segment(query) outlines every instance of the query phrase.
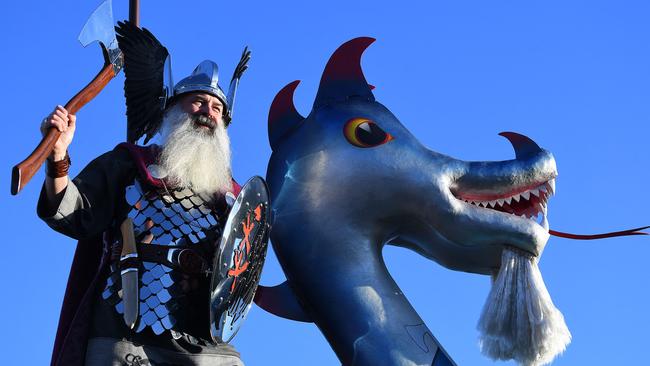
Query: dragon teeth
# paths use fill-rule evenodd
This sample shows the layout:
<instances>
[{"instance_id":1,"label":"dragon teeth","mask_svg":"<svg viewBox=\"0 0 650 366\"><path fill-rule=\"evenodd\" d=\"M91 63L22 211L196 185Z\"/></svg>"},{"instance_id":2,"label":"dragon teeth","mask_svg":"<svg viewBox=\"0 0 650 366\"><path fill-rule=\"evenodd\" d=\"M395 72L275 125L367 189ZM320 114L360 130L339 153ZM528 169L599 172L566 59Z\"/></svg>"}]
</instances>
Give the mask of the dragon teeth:
<instances>
[{"instance_id":1,"label":"dragon teeth","mask_svg":"<svg viewBox=\"0 0 650 366\"><path fill-rule=\"evenodd\" d=\"M550 194L554 194L555 192L555 179L552 179L546 183L547 188L548 187Z\"/></svg>"},{"instance_id":2,"label":"dragon teeth","mask_svg":"<svg viewBox=\"0 0 650 366\"><path fill-rule=\"evenodd\" d=\"M527 192L522 192L521 195L524 199L529 200L530 198L530 191L525 191Z\"/></svg>"}]
</instances>

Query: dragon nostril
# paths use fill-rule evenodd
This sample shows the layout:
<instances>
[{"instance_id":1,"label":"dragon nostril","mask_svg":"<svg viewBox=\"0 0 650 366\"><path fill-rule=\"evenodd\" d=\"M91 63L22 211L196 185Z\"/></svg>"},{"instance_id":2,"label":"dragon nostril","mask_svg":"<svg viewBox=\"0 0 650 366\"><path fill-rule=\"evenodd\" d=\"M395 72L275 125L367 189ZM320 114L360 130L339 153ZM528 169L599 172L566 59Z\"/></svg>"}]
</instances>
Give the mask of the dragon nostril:
<instances>
[{"instance_id":1,"label":"dragon nostril","mask_svg":"<svg viewBox=\"0 0 650 366\"><path fill-rule=\"evenodd\" d=\"M524 135L519 134L514 132L502 132L498 134L508 139L514 148L517 159L523 159L531 156L536 154L542 150L533 140Z\"/></svg>"}]
</instances>

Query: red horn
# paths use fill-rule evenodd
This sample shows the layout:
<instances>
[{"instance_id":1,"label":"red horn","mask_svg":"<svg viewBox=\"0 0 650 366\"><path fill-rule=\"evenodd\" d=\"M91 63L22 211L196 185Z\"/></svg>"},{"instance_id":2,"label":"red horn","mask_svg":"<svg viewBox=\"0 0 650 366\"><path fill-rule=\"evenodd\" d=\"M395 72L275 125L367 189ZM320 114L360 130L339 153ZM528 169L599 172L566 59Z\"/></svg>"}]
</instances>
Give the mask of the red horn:
<instances>
[{"instance_id":1,"label":"red horn","mask_svg":"<svg viewBox=\"0 0 650 366\"><path fill-rule=\"evenodd\" d=\"M361 66L361 57L366 48L376 40L374 38L366 37L360 37L351 40L343 44L333 53L328 62L322 75L318 93L313 107L318 107L331 102L336 101L344 100L351 97L359 97L367 100L374 101L374 97L371 91L371 88L366 81Z\"/></svg>"},{"instance_id":2,"label":"red horn","mask_svg":"<svg viewBox=\"0 0 650 366\"><path fill-rule=\"evenodd\" d=\"M269 141L272 149L275 149L281 139L293 128L305 118L297 112L293 102L293 98L295 90L300 82L299 79L288 84L279 91L275 97L270 108L268 120L268 127Z\"/></svg>"},{"instance_id":3,"label":"red horn","mask_svg":"<svg viewBox=\"0 0 650 366\"><path fill-rule=\"evenodd\" d=\"M533 140L524 135L513 132L502 132L498 134L508 139L512 145L515 151L516 159L524 159L528 157L532 156L543 150L533 141Z\"/></svg>"}]
</instances>

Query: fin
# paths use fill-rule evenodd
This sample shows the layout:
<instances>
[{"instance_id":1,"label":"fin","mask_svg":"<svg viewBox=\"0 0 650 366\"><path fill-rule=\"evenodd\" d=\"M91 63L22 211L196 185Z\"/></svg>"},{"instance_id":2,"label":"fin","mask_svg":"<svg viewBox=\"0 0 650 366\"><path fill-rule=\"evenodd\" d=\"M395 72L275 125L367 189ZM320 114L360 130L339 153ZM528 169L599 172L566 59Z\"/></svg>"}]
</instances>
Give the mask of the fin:
<instances>
[{"instance_id":1,"label":"fin","mask_svg":"<svg viewBox=\"0 0 650 366\"><path fill-rule=\"evenodd\" d=\"M294 293L286 281L281 284L273 287L258 286L254 299L255 303L264 310L277 316L292 320L304 322L314 322L307 314L305 314Z\"/></svg>"}]
</instances>

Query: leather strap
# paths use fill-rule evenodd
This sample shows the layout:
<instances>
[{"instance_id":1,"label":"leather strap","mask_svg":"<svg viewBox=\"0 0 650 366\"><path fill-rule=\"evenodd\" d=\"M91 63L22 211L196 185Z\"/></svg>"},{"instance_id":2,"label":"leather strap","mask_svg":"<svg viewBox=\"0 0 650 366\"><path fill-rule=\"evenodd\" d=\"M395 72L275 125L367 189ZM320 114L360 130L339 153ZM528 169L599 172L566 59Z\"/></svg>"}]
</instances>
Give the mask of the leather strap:
<instances>
[{"instance_id":1,"label":"leather strap","mask_svg":"<svg viewBox=\"0 0 650 366\"><path fill-rule=\"evenodd\" d=\"M139 257L141 261L152 262L162 264L174 269L178 269L187 274L198 274L207 273L208 269L208 262L199 251L193 248L183 247L177 247L151 244L137 243Z\"/></svg>"},{"instance_id":2,"label":"leather strap","mask_svg":"<svg viewBox=\"0 0 650 366\"><path fill-rule=\"evenodd\" d=\"M46 168L46 175L51 178L56 179L54 178L59 178L67 176L69 171L69 167L71 166L71 160L69 155L66 150L66 154L63 160L57 161L53 161L48 158Z\"/></svg>"}]
</instances>

